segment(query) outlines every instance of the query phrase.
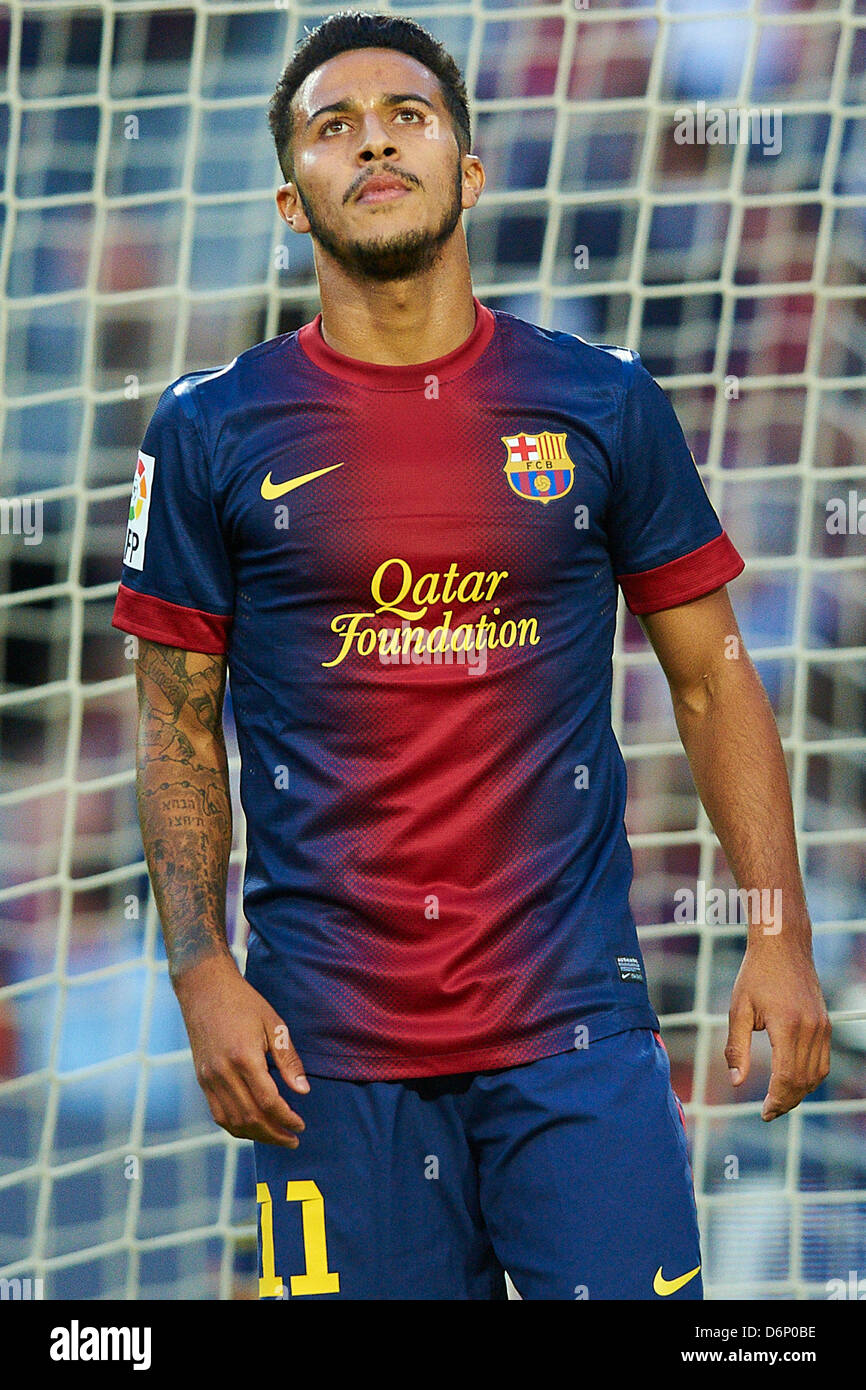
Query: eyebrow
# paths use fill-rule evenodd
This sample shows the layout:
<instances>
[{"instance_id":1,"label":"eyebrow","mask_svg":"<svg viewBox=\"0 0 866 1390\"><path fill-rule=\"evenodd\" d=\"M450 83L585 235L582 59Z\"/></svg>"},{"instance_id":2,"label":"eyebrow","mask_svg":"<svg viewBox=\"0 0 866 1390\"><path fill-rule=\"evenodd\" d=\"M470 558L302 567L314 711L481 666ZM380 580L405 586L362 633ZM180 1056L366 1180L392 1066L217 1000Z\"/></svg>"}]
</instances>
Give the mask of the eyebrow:
<instances>
[{"instance_id":1,"label":"eyebrow","mask_svg":"<svg viewBox=\"0 0 866 1390\"><path fill-rule=\"evenodd\" d=\"M305 124L305 130L324 114L349 112L357 108L358 103L348 98L344 98L323 106L310 115ZM383 98L384 105L393 106L410 101L420 103L435 112L435 106L429 99L418 93L387 93Z\"/></svg>"}]
</instances>

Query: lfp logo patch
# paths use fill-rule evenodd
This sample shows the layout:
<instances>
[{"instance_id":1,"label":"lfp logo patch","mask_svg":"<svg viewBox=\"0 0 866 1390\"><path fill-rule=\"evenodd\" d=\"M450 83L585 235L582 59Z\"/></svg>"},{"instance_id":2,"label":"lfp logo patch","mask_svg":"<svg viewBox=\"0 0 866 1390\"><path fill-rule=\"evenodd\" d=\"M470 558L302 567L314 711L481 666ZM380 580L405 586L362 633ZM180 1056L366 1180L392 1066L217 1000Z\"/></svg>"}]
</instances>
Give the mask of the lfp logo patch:
<instances>
[{"instance_id":1,"label":"lfp logo patch","mask_svg":"<svg viewBox=\"0 0 866 1390\"><path fill-rule=\"evenodd\" d=\"M522 434L500 437L508 452L508 458L504 469L510 487L519 496L539 501L544 505L567 494L573 485L574 466L566 450L566 433L543 432L537 435Z\"/></svg>"},{"instance_id":2,"label":"lfp logo patch","mask_svg":"<svg viewBox=\"0 0 866 1390\"><path fill-rule=\"evenodd\" d=\"M123 560L126 565L140 571L144 569L145 546L148 526L149 510L152 492L155 457L139 451L134 478L129 508L128 525Z\"/></svg>"}]
</instances>

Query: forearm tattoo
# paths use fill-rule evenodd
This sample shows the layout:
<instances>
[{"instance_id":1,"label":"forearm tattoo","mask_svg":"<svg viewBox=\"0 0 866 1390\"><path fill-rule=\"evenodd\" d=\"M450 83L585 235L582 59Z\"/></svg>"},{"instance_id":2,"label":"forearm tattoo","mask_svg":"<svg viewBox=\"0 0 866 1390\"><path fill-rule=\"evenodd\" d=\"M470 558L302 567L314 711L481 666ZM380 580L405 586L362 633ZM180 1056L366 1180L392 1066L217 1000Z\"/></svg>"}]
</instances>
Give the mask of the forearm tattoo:
<instances>
[{"instance_id":1,"label":"forearm tattoo","mask_svg":"<svg viewBox=\"0 0 866 1390\"><path fill-rule=\"evenodd\" d=\"M186 651L140 640L137 673L139 712L136 791L144 848L163 929L172 980L203 956L228 953L225 926L225 898L232 829L231 805L222 716L226 671L225 658Z\"/></svg>"}]
</instances>

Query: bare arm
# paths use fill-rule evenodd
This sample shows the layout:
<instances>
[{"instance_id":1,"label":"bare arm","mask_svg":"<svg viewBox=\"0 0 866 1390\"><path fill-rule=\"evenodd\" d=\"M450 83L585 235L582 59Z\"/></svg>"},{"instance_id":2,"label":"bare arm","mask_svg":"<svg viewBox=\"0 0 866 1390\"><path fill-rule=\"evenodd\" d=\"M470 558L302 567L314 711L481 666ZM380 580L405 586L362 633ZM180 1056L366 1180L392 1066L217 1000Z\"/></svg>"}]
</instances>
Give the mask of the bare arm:
<instances>
[{"instance_id":1,"label":"bare arm","mask_svg":"<svg viewBox=\"0 0 866 1390\"><path fill-rule=\"evenodd\" d=\"M222 714L226 675L226 658L172 648L141 640L136 670L139 711L136 787L140 824L165 939L171 978L175 986L188 967L209 956L231 959L225 931L225 897L232 832L232 816Z\"/></svg>"},{"instance_id":2,"label":"bare arm","mask_svg":"<svg viewBox=\"0 0 866 1390\"><path fill-rule=\"evenodd\" d=\"M748 1074L751 1032L766 1029L773 1047L773 1070L762 1116L768 1120L791 1109L826 1076L829 1069L830 1025L812 960L811 929L799 866L787 768L770 702L744 646L725 588L698 600L645 617L642 622L668 678L677 725L699 793L740 889L767 891L749 905L781 902L781 916L750 913L747 950L732 995L728 1043L725 1052L734 1085L741 1084Z\"/></svg>"},{"instance_id":3,"label":"bare arm","mask_svg":"<svg viewBox=\"0 0 866 1390\"><path fill-rule=\"evenodd\" d=\"M300 1094L310 1090L299 1059L280 1016L241 976L227 942L225 924L226 887L232 834L231 800L222 718L226 676L225 657L191 652L140 639L136 671L138 693L137 794L143 841L166 944L170 976L185 1019L198 1078L217 1123L234 1135L296 1148L303 1122L280 1096L266 1065L271 1055L285 1082Z\"/></svg>"}]
</instances>

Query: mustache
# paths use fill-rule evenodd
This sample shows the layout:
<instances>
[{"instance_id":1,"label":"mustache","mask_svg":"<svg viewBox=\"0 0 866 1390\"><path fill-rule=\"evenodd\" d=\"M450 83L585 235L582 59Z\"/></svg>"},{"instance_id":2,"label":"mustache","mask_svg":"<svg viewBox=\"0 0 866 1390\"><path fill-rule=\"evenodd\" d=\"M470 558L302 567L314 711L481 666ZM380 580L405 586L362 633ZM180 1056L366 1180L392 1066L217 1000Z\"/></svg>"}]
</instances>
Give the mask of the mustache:
<instances>
[{"instance_id":1,"label":"mustache","mask_svg":"<svg viewBox=\"0 0 866 1390\"><path fill-rule=\"evenodd\" d=\"M385 164L374 170L366 169L355 179L346 192L342 200L344 204L356 195L369 180L386 174L390 174L402 180L413 187L423 188L420 178L392 164Z\"/></svg>"}]
</instances>

